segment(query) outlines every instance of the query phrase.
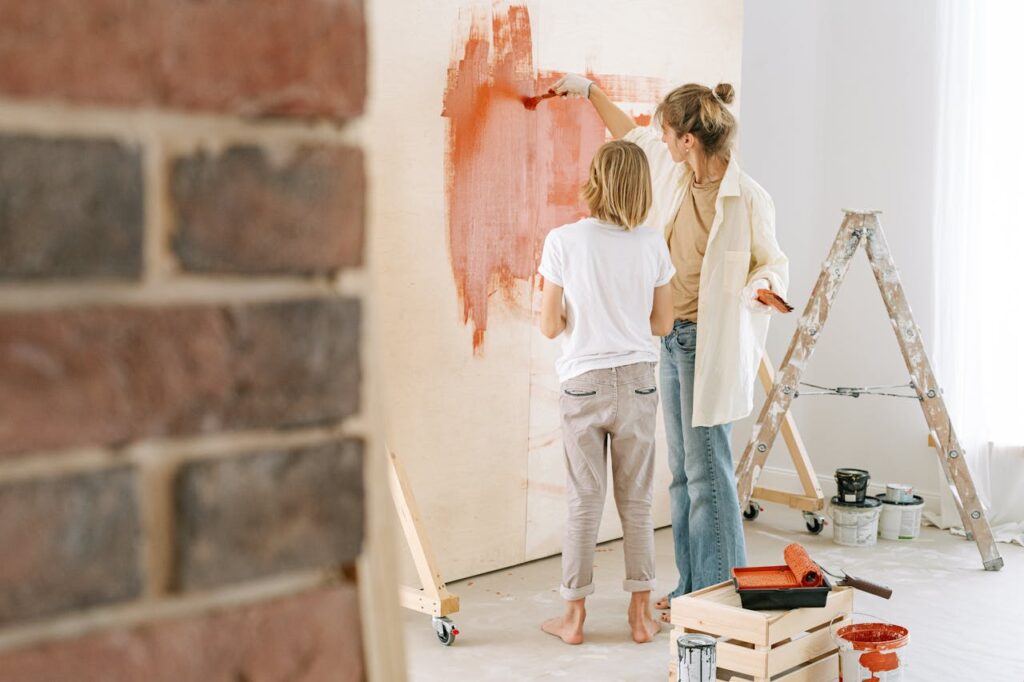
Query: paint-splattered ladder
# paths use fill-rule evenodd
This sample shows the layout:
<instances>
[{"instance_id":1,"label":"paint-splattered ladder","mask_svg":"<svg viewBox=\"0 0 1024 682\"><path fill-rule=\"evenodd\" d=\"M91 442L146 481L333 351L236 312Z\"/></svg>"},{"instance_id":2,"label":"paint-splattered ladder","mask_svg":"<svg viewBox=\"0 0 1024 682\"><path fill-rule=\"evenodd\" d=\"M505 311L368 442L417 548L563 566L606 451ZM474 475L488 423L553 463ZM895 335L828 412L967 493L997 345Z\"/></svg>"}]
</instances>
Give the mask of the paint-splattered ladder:
<instances>
[{"instance_id":1,"label":"paint-splattered ladder","mask_svg":"<svg viewBox=\"0 0 1024 682\"><path fill-rule=\"evenodd\" d=\"M797 327L787 353L761 411L736 471L737 487L741 509L746 509L755 489L755 484L780 428L800 385L800 381L847 271L852 257L863 244L920 403L940 460L968 537L976 542L986 570L1000 570L1003 564L956 435L904 292L875 211L846 211L844 219Z\"/></svg>"}]
</instances>

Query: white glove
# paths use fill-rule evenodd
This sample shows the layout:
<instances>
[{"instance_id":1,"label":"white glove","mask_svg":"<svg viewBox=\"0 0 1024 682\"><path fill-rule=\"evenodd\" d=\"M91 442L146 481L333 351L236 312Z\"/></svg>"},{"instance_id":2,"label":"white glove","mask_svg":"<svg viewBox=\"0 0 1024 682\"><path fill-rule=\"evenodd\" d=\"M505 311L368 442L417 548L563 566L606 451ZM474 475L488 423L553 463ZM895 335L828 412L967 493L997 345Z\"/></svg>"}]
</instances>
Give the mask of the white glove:
<instances>
[{"instance_id":1,"label":"white glove","mask_svg":"<svg viewBox=\"0 0 1024 682\"><path fill-rule=\"evenodd\" d=\"M771 289L768 279L756 279L744 288L741 294L742 301L747 308L753 312L760 313L770 313L774 312L774 308L764 304L757 300L758 290L763 289Z\"/></svg>"},{"instance_id":2,"label":"white glove","mask_svg":"<svg viewBox=\"0 0 1024 682\"><path fill-rule=\"evenodd\" d=\"M558 94L564 94L570 97L576 97L589 98L590 87L594 82L580 75L574 74L566 74L557 82L551 88Z\"/></svg>"}]
</instances>

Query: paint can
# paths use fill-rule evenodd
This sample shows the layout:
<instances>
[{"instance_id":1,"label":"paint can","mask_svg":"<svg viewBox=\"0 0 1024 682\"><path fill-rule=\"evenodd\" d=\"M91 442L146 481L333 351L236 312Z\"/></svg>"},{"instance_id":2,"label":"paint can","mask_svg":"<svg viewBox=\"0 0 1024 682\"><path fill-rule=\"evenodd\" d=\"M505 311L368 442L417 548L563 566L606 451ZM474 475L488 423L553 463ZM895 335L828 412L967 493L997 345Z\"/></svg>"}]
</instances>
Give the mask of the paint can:
<instances>
[{"instance_id":1,"label":"paint can","mask_svg":"<svg viewBox=\"0 0 1024 682\"><path fill-rule=\"evenodd\" d=\"M924 502L923 497L911 495L911 501L907 502L892 499L889 494L877 496L882 503L879 525L879 534L882 539L891 540L913 540L919 536Z\"/></svg>"},{"instance_id":2,"label":"paint can","mask_svg":"<svg viewBox=\"0 0 1024 682\"><path fill-rule=\"evenodd\" d=\"M839 649L840 661L840 682L902 682L906 668L906 649L909 642L909 631L906 627L882 622L871 622L845 625L833 631L830 626L832 637Z\"/></svg>"},{"instance_id":3,"label":"paint can","mask_svg":"<svg viewBox=\"0 0 1024 682\"><path fill-rule=\"evenodd\" d=\"M905 484L891 483L886 485L886 489L885 496L891 501L897 503L913 503L915 497L912 486Z\"/></svg>"},{"instance_id":4,"label":"paint can","mask_svg":"<svg viewBox=\"0 0 1024 682\"><path fill-rule=\"evenodd\" d=\"M863 547L875 545L877 540L879 519L882 503L877 498L869 497L859 504L845 504L836 496L831 499L829 514L833 522L833 539L835 543L844 546Z\"/></svg>"},{"instance_id":5,"label":"paint can","mask_svg":"<svg viewBox=\"0 0 1024 682\"><path fill-rule=\"evenodd\" d=\"M840 468L835 471L835 478L838 490L838 496L843 504L856 504L863 503L866 497L868 482L870 478L869 472L865 470L849 468Z\"/></svg>"},{"instance_id":6,"label":"paint can","mask_svg":"<svg viewBox=\"0 0 1024 682\"><path fill-rule=\"evenodd\" d=\"M677 640L678 650L678 661L677 678L678 682L716 682L716 639L707 635L693 634L681 635Z\"/></svg>"}]
</instances>

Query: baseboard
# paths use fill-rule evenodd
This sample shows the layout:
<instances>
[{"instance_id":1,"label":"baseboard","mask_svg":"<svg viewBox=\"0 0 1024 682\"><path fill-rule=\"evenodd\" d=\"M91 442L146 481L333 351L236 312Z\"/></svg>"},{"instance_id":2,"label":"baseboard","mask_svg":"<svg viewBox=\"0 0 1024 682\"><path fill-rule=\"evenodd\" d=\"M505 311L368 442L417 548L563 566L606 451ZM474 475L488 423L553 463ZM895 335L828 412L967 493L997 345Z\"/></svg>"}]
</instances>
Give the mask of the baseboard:
<instances>
[{"instance_id":1,"label":"baseboard","mask_svg":"<svg viewBox=\"0 0 1024 682\"><path fill-rule=\"evenodd\" d=\"M772 466L766 466L762 471L757 481L757 486L772 489L787 490L796 492L802 490L799 477L795 470ZM829 475L818 474L817 479L826 499L826 501L836 494L836 485L834 477ZM914 493L922 497L925 502L925 508L937 511L940 507L940 496L938 492L919 490L915 488ZM869 482L868 491L869 496L885 493L885 487L884 483Z\"/></svg>"}]
</instances>

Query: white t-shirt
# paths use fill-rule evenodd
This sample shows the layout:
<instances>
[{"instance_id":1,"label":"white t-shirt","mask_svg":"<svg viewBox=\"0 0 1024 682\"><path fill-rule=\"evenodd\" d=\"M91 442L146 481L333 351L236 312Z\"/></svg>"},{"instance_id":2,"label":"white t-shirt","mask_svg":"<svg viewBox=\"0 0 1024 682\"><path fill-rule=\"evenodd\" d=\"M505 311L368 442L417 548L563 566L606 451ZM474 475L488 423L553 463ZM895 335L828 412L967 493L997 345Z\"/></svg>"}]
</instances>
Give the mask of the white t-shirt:
<instances>
[{"instance_id":1,"label":"white t-shirt","mask_svg":"<svg viewBox=\"0 0 1024 682\"><path fill-rule=\"evenodd\" d=\"M663 233L657 229L641 226L631 231L593 218L586 218L553 230L547 235L538 272L548 281L563 287L567 321L563 336L563 353L556 363L559 380L563 382L590 370L615 367L641 362L657 362L658 356L650 325L654 289L669 283L675 272Z\"/></svg>"}]
</instances>

